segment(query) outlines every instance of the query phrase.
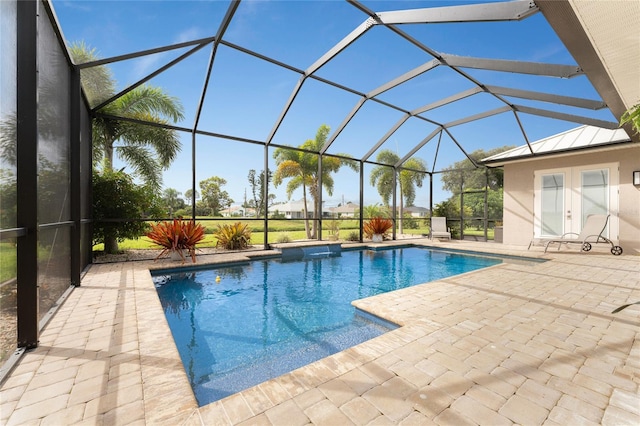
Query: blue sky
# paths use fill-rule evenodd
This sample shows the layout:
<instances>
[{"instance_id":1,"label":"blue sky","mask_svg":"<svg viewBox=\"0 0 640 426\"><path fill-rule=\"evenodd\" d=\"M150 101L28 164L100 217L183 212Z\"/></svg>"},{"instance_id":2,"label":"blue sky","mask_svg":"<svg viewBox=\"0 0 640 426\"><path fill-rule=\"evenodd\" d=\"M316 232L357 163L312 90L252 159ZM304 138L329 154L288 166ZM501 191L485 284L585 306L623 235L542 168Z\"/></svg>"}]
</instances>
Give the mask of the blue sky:
<instances>
[{"instance_id":1,"label":"blue sky","mask_svg":"<svg viewBox=\"0 0 640 426\"><path fill-rule=\"evenodd\" d=\"M101 57L108 57L215 35L228 7L228 1L52 1L67 42L81 41L97 49ZM242 1L225 35L226 41L303 70L307 68L367 18L363 12L343 1ZM225 46L219 46L199 126L202 130L261 141L267 138L301 75ZM563 64L576 64L540 13L519 22L403 25L401 29L433 50L454 55ZM315 75L366 93L433 58L384 27L377 25L318 71ZM359 100L358 96L308 78L273 139L273 143L296 146L314 137L319 125L328 124L334 131ZM227 179L226 189L236 202L242 202L249 185L246 177L249 169L263 169L263 146L199 136L197 140L196 183L213 175ZM380 99L409 111L475 86L446 67L439 67L380 95ZM368 100L328 151L361 157L400 119L402 113ZM193 127L211 49L209 45L149 82L180 98L186 113L182 126ZM452 128L451 132L467 152L526 143L511 112ZM472 77L488 84L594 99L600 99L585 76L563 79L468 69L464 70ZM182 49L110 65L121 89L188 50ZM481 93L422 115L444 123L503 106L491 96ZM380 148L395 150L401 157L428 135L436 126L412 117ZM164 176L165 185L184 193L191 185L191 134L182 134L183 152ZM436 162L434 139L415 155L439 170L465 157L449 137L443 137ZM522 125L531 141L573 128L580 124L521 114ZM327 206L344 201L358 201L358 175L347 169L338 173L333 196L323 195ZM377 12L392 10L466 4L461 2L362 1L365 6ZM513 98L513 103L615 121L608 111L593 112ZM434 204L448 198L436 177L434 184ZM427 180L414 204L429 207ZM380 202L377 192L366 184L365 204ZM279 202L287 200L283 185L273 190ZM365 168L365 184L371 166ZM300 190L291 198L300 199ZM270 167L276 167L270 154Z\"/></svg>"}]
</instances>

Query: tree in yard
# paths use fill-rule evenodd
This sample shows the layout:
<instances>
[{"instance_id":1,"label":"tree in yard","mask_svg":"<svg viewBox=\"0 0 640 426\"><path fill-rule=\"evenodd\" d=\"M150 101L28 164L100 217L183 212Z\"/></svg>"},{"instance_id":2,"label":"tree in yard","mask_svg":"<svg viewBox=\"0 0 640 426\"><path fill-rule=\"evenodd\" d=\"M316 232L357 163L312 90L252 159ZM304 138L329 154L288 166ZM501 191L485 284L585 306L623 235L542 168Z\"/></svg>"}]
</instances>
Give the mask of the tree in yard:
<instances>
[{"instance_id":1,"label":"tree in yard","mask_svg":"<svg viewBox=\"0 0 640 426\"><path fill-rule=\"evenodd\" d=\"M503 215L503 188L495 189L488 189L487 196L487 217L490 219L501 220ZM470 209L470 216L475 217L484 217L484 193L472 193L470 194L464 194L464 201L465 209ZM455 196L455 201L459 204L459 195Z\"/></svg>"},{"instance_id":2,"label":"tree in yard","mask_svg":"<svg viewBox=\"0 0 640 426\"><path fill-rule=\"evenodd\" d=\"M494 190L503 187L503 170L499 168L488 169L485 173L485 167L476 168L468 158L457 162L443 169L441 180L443 185L443 189L455 194L460 193L460 179L463 178L463 190L476 189L483 189L487 187ZM508 150L514 148L511 146L505 146L486 151L479 149L469 154L476 162L491 156Z\"/></svg>"},{"instance_id":3,"label":"tree in yard","mask_svg":"<svg viewBox=\"0 0 640 426\"><path fill-rule=\"evenodd\" d=\"M111 222L110 219L154 217L160 217L162 212L154 192L143 186L135 184L130 176L120 171L113 172L108 170L93 174L93 208L94 212L93 239L93 244L105 243L105 252L107 252L106 241L122 241L126 239L136 239L147 231L147 224L142 221Z\"/></svg>"},{"instance_id":4,"label":"tree in yard","mask_svg":"<svg viewBox=\"0 0 640 426\"><path fill-rule=\"evenodd\" d=\"M189 189L185 191L184 195L186 204L190 205L192 204L192 200L194 197L194 193L193 189ZM196 201L200 196L198 191L195 191L195 197Z\"/></svg>"},{"instance_id":5,"label":"tree in yard","mask_svg":"<svg viewBox=\"0 0 640 426\"><path fill-rule=\"evenodd\" d=\"M127 118L158 124L181 121L183 117L183 108L178 99L168 95L160 88L142 85L112 101L98 110L92 124L94 167L97 171L108 172L113 171L114 155L124 161L132 170L133 175L140 178L149 191L160 191L162 179L162 171L167 169L180 150L181 145L176 132L170 129L112 118L105 115ZM91 105L96 106L108 99L115 94L115 83L111 72L106 66L98 66L81 70L81 81ZM72 45L69 50L76 65L99 59L95 50L80 42ZM105 252L112 253L118 251L117 240L107 240L105 242Z\"/></svg>"},{"instance_id":6,"label":"tree in yard","mask_svg":"<svg viewBox=\"0 0 640 426\"><path fill-rule=\"evenodd\" d=\"M376 217L390 218L391 216L388 206L384 206L377 204L373 204L375 205L370 205L364 206L363 213L363 218L370 219ZM359 214L357 212L356 216Z\"/></svg>"},{"instance_id":7,"label":"tree in yard","mask_svg":"<svg viewBox=\"0 0 640 426\"><path fill-rule=\"evenodd\" d=\"M264 170L257 175L255 169L249 169L248 179L251 189L253 199L248 203L250 207L254 208L256 212L256 217L264 217L266 213L265 208L264 196L265 192L265 186L267 186L272 179L272 172L268 171L266 180ZM275 200L275 194L268 194L267 208L272 205Z\"/></svg>"},{"instance_id":8,"label":"tree in yard","mask_svg":"<svg viewBox=\"0 0 640 426\"><path fill-rule=\"evenodd\" d=\"M402 217L403 208L405 204L407 207L412 206L416 195L416 187L422 187L422 183L426 175L427 164L420 158L412 157L402 164L402 167L398 173L396 181L399 191L399 209ZM394 165L400 161L400 157L395 153L389 150L382 150L376 157L376 162L384 164L389 164L390 166L379 165L373 168L370 175L370 184L376 187L380 195L385 206L389 207L390 202L393 192L393 183L395 171ZM399 232L403 232L402 220L400 221Z\"/></svg>"},{"instance_id":9,"label":"tree in yard","mask_svg":"<svg viewBox=\"0 0 640 426\"><path fill-rule=\"evenodd\" d=\"M276 187L280 185L284 179L290 179L287 185L287 194L289 198L297 188L302 188L306 235L308 239L316 238L317 221L313 221L312 229L309 225L309 219L307 197L307 191L311 196L313 203L313 216L316 220L320 216L321 208L319 201L321 188L319 186L320 180L328 195L333 194L334 181L331 174L336 172L345 165L356 171L360 170L357 162L334 157L322 156L322 177L318 173L319 150L324 146L331 128L323 123L317 131L315 139L305 141L299 148L305 151L280 148L274 150L274 156L277 167L273 180ZM338 154L346 157L346 154Z\"/></svg>"},{"instance_id":10,"label":"tree in yard","mask_svg":"<svg viewBox=\"0 0 640 426\"><path fill-rule=\"evenodd\" d=\"M462 190L470 192L464 194L464 217L484 217L484 191L487 191L488 208L487 218L497 220L502 219L503 211L503 188L504 184L503 169L499 168L486 169L483 167L475 168L469 159L465 159L443 169L441 179L444 189L453 194L448 200L448 204L457 206L455 216L460 218L460 202L461 180L462 178ZM490 156L509 150L512 146L505 146L486 151L479 149L469 154L475 161L479 161Z\"/></svg>"},{"instance_id":11,"label":"tree in yard","mask_svg":"<svg viewBox=\"0 0 640 426\"><path fill-rule=\"evenodd\" d=\"M164 208L166 209L169 216L172 217L176 211L185 208L185 201L180 197L181 193L173 188L167 188L163 191L162 198L162 203Z\"/></svg>"},{"instance_id":12,"label":"tree in yard","mask_svg":"<svg viewBox=\"0 0 640 426\"><path fill-rule=\"evenodd\" d=\"M200 192L202 195L202 203L211 210L211 216L219 216L221 210L230 206L233 202L228 193L221 188L228 182L224 179L216 176L214 176L199 182Z\"/></svg>"}]
</instances>

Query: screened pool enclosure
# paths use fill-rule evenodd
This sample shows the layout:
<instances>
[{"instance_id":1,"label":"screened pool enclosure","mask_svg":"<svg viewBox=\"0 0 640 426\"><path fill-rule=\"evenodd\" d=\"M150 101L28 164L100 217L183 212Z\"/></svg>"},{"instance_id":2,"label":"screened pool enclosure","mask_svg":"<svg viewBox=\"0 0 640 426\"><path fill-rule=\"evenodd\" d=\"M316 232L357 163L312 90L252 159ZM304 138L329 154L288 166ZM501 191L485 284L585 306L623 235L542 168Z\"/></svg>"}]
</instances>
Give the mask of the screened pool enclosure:
<instances>
[{"instance_id":1,"label":"screened pool enclosure","mask_svg":"<svg viewBox=\"0 0 640 426\"><path fill-rule=\"evenodd\" d=\"M99 158L94 158L92 126L97 120L115 126L137 125L151 133L157 129L173 131L179 141L179 155L163 170L160 191L175 189L184 196L183 217L211 223L234 216L263 230L254 245L268 250L272 228L305 217L311 221L314 239L329 239L342 224L351 223L359 241L363 240L362 227L373 207L385 207L394 224L392 238L426 234L411 224L418 220L426 223L437 207L448 200L459 208L449 220L460 227L459 238L463 238L467 222L486 233L500 217L488 212L488 188L500 188L501 171L484 167L477 155L505 146L523 145L581 124L613 129L626 108L568 1L442 2L347 1L341 2L85 2L86 10L60 1L1 1L0 10L2 26L1 183L0 201L2 354L3 372L10 370L12 355L37 346L39 332L72 287L80 285L82 270L92 262L92 174L102 166ZM145 120L143 116L110 107L141 87L160 87L183 106L179 120ZM115 85L107 98L91 98L94 88L85 87L88 72L106 67L114 73ZM216 213L198 210L205 182L215 177L228 197ZM284 158L297 157L306 167L304 176L285 175L253 188L246 177L276 174ZM69 47L81 41L100 52L100 59L74 63ZM134 174L138 170L127 161L125 145L116 140L114 168ZM168 211L165 217L117 217L110 221L166 220L176 213ZM285 208L302 199L308 201L299 214ZM467 185L472 169L485 180ZM471 199L480 204L473 215L467 207ZM133 15L139 20L120 23Z\"/></svg>"}]
</instances>

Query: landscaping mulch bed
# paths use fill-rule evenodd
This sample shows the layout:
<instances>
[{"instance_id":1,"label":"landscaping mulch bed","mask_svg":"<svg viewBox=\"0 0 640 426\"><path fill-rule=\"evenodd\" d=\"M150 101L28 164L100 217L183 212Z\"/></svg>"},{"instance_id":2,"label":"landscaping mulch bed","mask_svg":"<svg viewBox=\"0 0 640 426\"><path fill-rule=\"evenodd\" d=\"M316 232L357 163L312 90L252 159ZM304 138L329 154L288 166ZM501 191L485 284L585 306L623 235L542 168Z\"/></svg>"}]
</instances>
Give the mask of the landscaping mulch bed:
<instances>
[{"instance_id":1,"label":"landscaping mulch bed","mask_svg":"<svg viewBox=\"0 0 640 426\"><path fill-rule=\"evenodd\" d=\"M154 260L160 254L161 250L151 249L130 249L117 254L107 254L99 251L93 252L93 263L110 263L132 261L139 261ZM196 255L223 253L229 251L213 248L202 248L196 250Z\"/></svg>"}]
</instances>

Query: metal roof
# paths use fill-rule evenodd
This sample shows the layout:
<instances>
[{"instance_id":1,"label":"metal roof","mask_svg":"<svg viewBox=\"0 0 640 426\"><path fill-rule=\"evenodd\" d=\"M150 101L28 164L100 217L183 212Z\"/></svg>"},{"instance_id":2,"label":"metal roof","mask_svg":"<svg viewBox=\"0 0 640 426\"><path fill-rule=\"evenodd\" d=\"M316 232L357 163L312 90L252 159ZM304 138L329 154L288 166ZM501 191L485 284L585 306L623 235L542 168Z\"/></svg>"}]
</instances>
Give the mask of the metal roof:
<instances>
[{"instance_id":1,"label":"metal roof","mask_svg":"<svg viewBox=\"0 0 640 426\"><path fill-rule=\"evenodd\" d=\"M604 129L592 126L585 125L534 142L528 145L523 145L519 147L491 156L480 161L484 164L491 165L500 165L515 160L528 158L528 159L543 155L548 155L588 148L600 148L608 145L632 142L624 129Z\"/></svg>"}]
</instances>

